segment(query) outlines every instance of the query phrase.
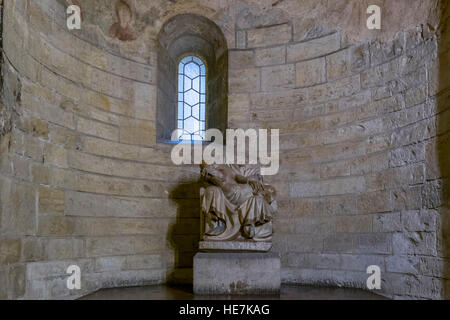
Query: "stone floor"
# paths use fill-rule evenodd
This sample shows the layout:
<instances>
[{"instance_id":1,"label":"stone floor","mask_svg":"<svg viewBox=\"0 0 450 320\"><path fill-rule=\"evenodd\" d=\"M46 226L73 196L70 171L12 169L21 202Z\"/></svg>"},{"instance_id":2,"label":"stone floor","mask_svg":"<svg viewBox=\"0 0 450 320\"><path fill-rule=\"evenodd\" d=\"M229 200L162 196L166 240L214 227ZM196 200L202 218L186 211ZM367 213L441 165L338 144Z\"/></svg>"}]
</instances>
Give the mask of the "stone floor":
<instances>
[{"instance_id":1,"label":"stone floor","mask_svg":"<svg viewBox=\"0 0 450 320\"><path fill-rule=\"evenodd\" d=\"M335 288L315 287L301 286L283 285L280 296L198 296L193 294L191 287L148 286L144 287L134 287L124 288L104 289L89 295L82 298L82 300L235 300L233 299L242 300L385 300L386 298L373 293L361 290L344 288Z\"/></svg>"}]
</instances>

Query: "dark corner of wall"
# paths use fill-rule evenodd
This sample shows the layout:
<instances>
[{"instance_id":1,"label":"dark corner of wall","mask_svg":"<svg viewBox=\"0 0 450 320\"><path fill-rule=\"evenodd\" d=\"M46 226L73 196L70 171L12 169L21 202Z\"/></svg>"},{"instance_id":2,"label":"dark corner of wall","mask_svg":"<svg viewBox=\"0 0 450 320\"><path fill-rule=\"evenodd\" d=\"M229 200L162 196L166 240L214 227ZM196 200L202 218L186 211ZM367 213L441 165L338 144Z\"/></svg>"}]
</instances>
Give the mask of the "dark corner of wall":
<instances>
[{"instance_id":1,"label":"dark corner of wall","mask_svg":"<svg viewBox=\"0 0 450 320\"><path fill-rule=\"evenodd\" d=\"M450 57L450 3L447 1L440 1L441 16L439 30L439 42L438 61L439 75L436 98L437 100L437 145L436 149L438 156L438 160L442 178L440 185L443 194L441 206L441 213L442 247L444 259L444 267L443 277L445 282L443 298L450 299L450 201L450 138L450 75L449 71Z\"/></svg>"}]
</instances>

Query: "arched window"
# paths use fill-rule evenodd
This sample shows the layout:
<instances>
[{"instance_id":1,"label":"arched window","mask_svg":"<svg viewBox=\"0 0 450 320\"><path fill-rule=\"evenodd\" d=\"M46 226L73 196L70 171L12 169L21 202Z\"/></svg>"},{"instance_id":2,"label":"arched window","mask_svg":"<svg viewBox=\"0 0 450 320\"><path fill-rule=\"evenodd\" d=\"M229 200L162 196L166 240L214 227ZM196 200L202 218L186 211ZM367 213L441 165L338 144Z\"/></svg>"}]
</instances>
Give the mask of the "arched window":
<instances>
[{"instance_id":1,"label":"arched window","mask_svg":"<svg viewBox=\"0 0 450 320\"><path fill-rule=\"evenodd\" d=\"M207 129L217 129L224 133L228 126L228 52L226 39L220 28L212 21L202 16L191 14L182 14L171 18L163 25L158 35L157 99L156 110L156 137L158 143L171 143L182 141L188 143L205 142L205 134ZM174 131L178 134L173 136Z\"/></svg>"},{"instance_id":2,"label":"arched window","mask_svg":"<svg viewBox=\"0 0 450 320\"><path fill-rule=\"evenodd\" d=\"M207 79L205 63L199 58L195 56L187 56L180 61L178 68L178 99L177 128L179 131L179 140L186 141L203 141L205 137L206 119L206 83Z\"/></svg>"}]
</instances>

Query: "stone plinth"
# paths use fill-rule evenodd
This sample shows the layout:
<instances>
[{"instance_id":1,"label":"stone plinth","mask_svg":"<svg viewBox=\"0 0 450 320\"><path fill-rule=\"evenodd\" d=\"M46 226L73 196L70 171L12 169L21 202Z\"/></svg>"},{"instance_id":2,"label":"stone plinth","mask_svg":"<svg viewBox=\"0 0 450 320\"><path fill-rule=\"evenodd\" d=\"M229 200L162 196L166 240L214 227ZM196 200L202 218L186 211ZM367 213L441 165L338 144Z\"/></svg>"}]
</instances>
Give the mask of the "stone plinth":
<instances>
[{"instance_id":1,"label":"stone plinth","mask_svg":"<svg viewBox=\"0 0 450 320\"><path fill-rule=\"evenodd\" d=\"M241 295L250 294L279 294L281 282L280 277L280 257L278 253L255 253L248 252L232 253L228 252L224 253L204 252L196 254L194 258L194 293L201 295L212 294L216 295L225 294Z\"/></svg>"},{"instance_id":2,"label":"stone plinth","mask_svg":"<svg viewBox=\"0 0 450 320\"><path fill-rule=\"evenodd\" d=\"M244 251L249 252L268 252L272 246L272 242L266 242L244 241L201 241L199 244L199 248L201 251L210 252L218 251L223 252L240 252Z\"/></svg>"}]
</instances>

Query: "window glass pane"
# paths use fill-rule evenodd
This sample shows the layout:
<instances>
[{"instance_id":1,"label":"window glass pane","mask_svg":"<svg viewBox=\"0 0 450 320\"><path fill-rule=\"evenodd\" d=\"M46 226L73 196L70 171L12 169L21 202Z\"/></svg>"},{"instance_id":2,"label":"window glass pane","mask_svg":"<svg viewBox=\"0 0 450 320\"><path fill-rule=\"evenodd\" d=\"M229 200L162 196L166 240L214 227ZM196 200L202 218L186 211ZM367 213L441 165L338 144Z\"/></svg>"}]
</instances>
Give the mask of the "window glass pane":
<instances>
[{"instance_id":1,"label":"window glass pane","mask_svg":"<svg viewBox=\"0 0 450 320\"><path fill-rule=\"evenodd\" d=\"M198 77L193 80L192 81L192 87L195 91L199 92L200 90L200 78Z\"/></svg>"},{"instance_id":2,"label":"window glass pane","mask_svg":"<svg viewBox=\"0 0 450 320\"><path fill-rule=\"evenodd\" d=\"M205 104L200 104L200 119L201 121L205 121Z\"/></svg>"},{"instance_id":3,"label":"window glass pane","mask_svg":"<svg viewBox=\"0 0 450 320\"><path fill-rule=\"evenodd\" d=\"M181 140L189 141L192 140L191 137L191 135L185 134L184 134L180 137L180 141Z\"/></svg>"},{"instance_id":4,"label":"window glass pane","mask_svg":"<svg viewBox=\"0 0 450 320\"><path fill-rule=\"evenodd\" d=\"M178 81L179 85L178 102L178 114L177 128L182 130L180 133L180 139L189 141L196 140L204 140L206 123L205 120L206 114L206 66L200 58L190 56L183 58L179 65Z\"/></svg>"},{"instance_id":5,"label":"window glass pane","mask_svg":"<svg viewBox=\"0 0 450 320\"><path fill-rule=\"evenodd\" d=\"M183 77L180 76L178 80L178 92L184 92L184 84Z\"/></svg>"},{"instance_id":6,"label":"window glass pane","mask_svg":"<svg viewBox=\"0 0 450 320\"><path fill-rule=\"evenodd\" d=\"M185 119L191 116L191 108L188 104L184 104L184 117L182 118L179 119Z\"/></svg>"},{"instance_id":7,"label":"window glass pane","mask_svg":"<svg viewBox=\"0 0 450 320\"><path fill-rule=\"evenodd\" d=\"M199 114L200 112L199 111L200 105L198 104L192 108L192 115L195 119L200 120L200 114Z\"/></svg>"},{"instance_id":8,"label":"window glass pane","mask_svg":"<svg viewBox=\"0 0 450 320\"><path fill-rule=\"evenodd\" d=\"M195 131L195 123L197 122L194 118L190 117L184 121L184 128L187 132L192 133Z\"/></svg>"},{"instance_id":9,"label":"window glass pane","mask_svg":"<svg viewBox=\"0 0 450 320\"><path fill-rule=\"evenodd\" d=\"M192 61L192 57L190 56L186 57L180 62L183 64L183 65L188 63Z\"/></svg>"},{"instance_id":10,"label":"window glass pane","mask_svg":"<svg viewBox=\"0 0 450 320\"><path fill-rule=\"evenodd\" d=\"M202 76L201 79L200 83L201 81L200 91L201 93L205 93L206 91L205 85L205 81L206 77Z\"/></svg>"},{"instance_id":11,"label":"window glass pane","mask_svg":"<svg viewBox=\"0 0 450 320\"><path fill-rule=\"evenodd\" d=\"M179 67L178 66L179 72L178 70L179 74L184 74L184 63L180 62Z\"/></svg>"},{"instance_id":12,"label":"window glass pane","mask_svg":"<svg viewBox=\"0 0 450 320\"><path fill-rule=\"evenodd\" d=\"M196 92L193 90L188 90L184 95L185 102L190 105L193 106L199 103L200 101L200 95Z\"/></svg>"},{"instance_id":13,"label":"window glass pane","mask_svg":"<svg viewBox=\"0 0 450 320\"><path fill-rule=\"evenodd\" d=\"M184 111L183 107L184 103L182 102L178 102L178 120L180 120L184 119L183 112ZM179 126L178 128L180 128Z\"/></svg>"},{"instance_id":14,"label":"window glass pane","mask_svg":"<svg viewBox=\"0 0 450 320\"><path fill-rule=\"evenodd\" d=\"M193 79L199 76L200 74L200 70L199 66L195 63L192 62L192 63L187 64L185 67L185 75L192 79Z\"/></svg>"},{"instance_id":15,"label":"window glass pane","mask_svg":"<svg viewBox=\"0 0 450 320\"><path fill-rule=\"evenodd\" d=\"M199 65L203 65L203 62L197 57L193 57L193 61L197 64Z\"/></svg>"},{"instance_id":16,"label":"window glass pane","mask_svg":"<svg viewBox=\"0 0 450 320\"><path fill-rule=\"evenodd\" d=\"M191 79L187 77L183 77L184 79L184 90L183 90L184 92L192 88L192 81Z\"/></svg>"}]
</instances>

